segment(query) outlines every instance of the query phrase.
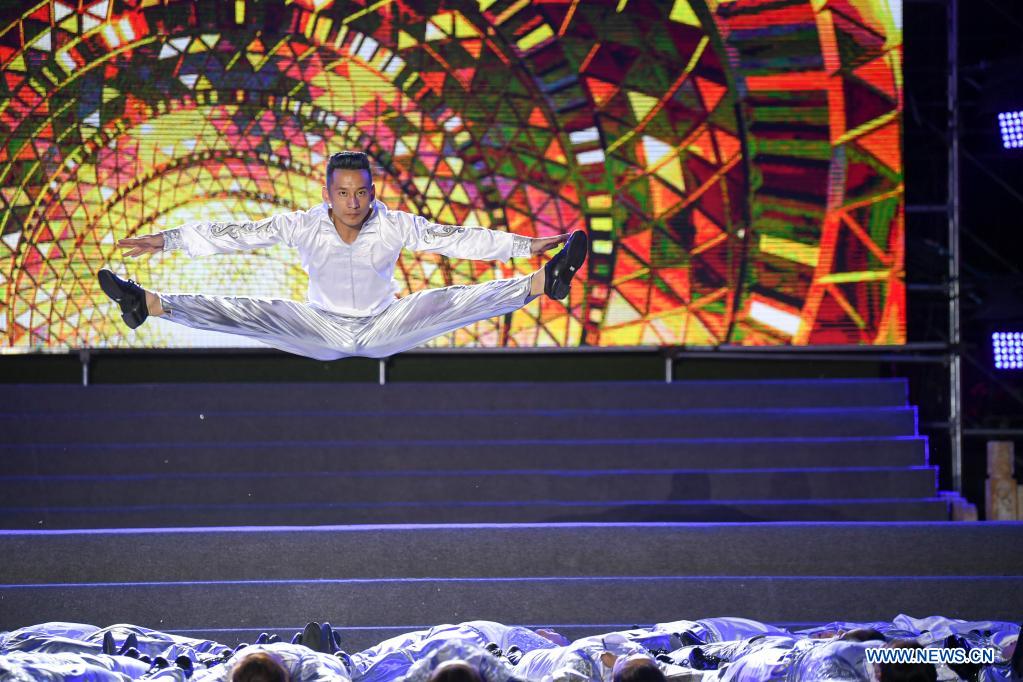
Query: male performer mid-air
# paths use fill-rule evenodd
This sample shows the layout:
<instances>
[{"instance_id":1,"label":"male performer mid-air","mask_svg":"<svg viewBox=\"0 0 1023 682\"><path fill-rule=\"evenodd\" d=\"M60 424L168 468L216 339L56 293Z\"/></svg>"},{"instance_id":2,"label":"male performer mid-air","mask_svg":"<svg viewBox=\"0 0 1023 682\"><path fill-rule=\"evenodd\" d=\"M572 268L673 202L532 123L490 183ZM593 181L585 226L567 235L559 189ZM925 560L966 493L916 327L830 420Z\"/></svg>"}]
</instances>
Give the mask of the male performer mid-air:
<instances>
[{"instance_id":1,"label":"male performer mid-air","mask_svg":"<svg viewBox=\"0 0 1023 682\"><path fill-rule=\"evenodd\" d=\"M390 209L377 200L367 154L347 151L334 154L328 160L323 204L309 210L281 214L256 222L198 222L155 234L120 240L119 245L129 257L181 249L191 257L255 249L281 242L298 249L302 265L309 275L308 302L150 292L103 269L98 273L102 291L119 304L124 322L136 329L151 314L197 329L220 331L249 337L286 351L324 361L352 356L387 357L474 322L514 311L543 293L558 300L567 297L571 280L586 258L588 241L583 231L543 238L531 238L490 229L433 224L422 217ZM421 290L403 298L395 298L399 287L392 275L402 248L459 258L506 261L513 257L528 257L556 247L563 242L567 244L546 265L530 275L478 284Z\"/></svg>"}]
</instances>

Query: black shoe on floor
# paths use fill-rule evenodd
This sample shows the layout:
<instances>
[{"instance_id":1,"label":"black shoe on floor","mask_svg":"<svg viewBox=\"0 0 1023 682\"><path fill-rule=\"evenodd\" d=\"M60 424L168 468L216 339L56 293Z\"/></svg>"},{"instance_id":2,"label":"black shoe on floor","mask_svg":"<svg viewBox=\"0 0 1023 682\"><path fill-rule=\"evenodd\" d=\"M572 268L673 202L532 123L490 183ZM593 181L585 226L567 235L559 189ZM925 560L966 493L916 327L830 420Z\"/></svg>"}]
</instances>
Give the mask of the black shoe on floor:
<instances>
[{"instance_id":1,"label":"black shoe on floor","mask_svg":"<svg viewBox=\"0 0 1023 682\"><path fill-rule=\"evenodd\" d=\"M338 630L331 628L331 636L333 643L334 647L332 653L335 653L342 648L341 638Z\"/></svg>"},{"instance_id":2,"label":"black shoe on floor","mask_svg":"<svg viewBox=\"0 0 1023 682\"><path fill-rule=\"evenodd\" d=\"M315 651L323 651L323 644L321 640L322 636L322 631L320 623L316 622L309 622L305 627L302 633L301 640L301 644Z\"/></svg>"},{"instance_id":3,"label":"black shoe on floor","mask_svg":"<svg viewBox=\"0 0 1023 682\"><path fill-rule=\"evenodd\" d=\"M675 633L679 640L682 646L699 646L705 644L702 638L695 634L689 631L684 631L680 633Z\"/></svg>"},{"instance_id":4,"label":"black shoe on floor","mask_svg":"<svg viewBox=\"0 0 1023 682\"><path fill-rule=\"evenodd\" d=\"M139 643L136 634L132 631L126 638L120 650L122 653L127 650L132 649L138 650Z\"/></svg>"},{"instance_id":5,"label":"black shoe on floor","mask_svg":"<svg viewBox=\"0 0 1023 682\"><path fill-rule=\"evenodd\" d=\"M337 651L338 647L335 638L335 634L331 625L329 622L325 621L321 626L320 641L321 648L320 651L327 654L332 654Z\"/></svg>"},{"instance_id":6,"label":"black shoe on floor","mask_svg":"<svg viewBox=\"0 0 1023 682\"><path fill-rule=\"evenodd\" d=\"M584 231L575 231L571 235L565 245L545 266L545 294L554 299L563 299L569 295L571 281L586 259L588 250L588 239Z\"/></svg>"},{"instance_id":7,"label":"black shoe on floor","mask_svg":"<svg viewBox=\"0 0 1023 682\"><path fill-rule=\"evenodd\" d=\"M105 294L117 303L121 309L123 321L132 329L139 327L148 317L148 311L144 289L132 280L123 280L107 269L101 269L98 274L98 278L101 288Z\"/></svg>"},{"instance_id":8,"label":"black shoe on floor","mask_svg":"<svg viewBox=\"0 0 1023 682\"><path fill-rule=\"evenodd\" d=\"M118 652L111 632L107 631L104 635L102 645L103 654L108 655L113 655Z\"/></svg>"}]
</instances>

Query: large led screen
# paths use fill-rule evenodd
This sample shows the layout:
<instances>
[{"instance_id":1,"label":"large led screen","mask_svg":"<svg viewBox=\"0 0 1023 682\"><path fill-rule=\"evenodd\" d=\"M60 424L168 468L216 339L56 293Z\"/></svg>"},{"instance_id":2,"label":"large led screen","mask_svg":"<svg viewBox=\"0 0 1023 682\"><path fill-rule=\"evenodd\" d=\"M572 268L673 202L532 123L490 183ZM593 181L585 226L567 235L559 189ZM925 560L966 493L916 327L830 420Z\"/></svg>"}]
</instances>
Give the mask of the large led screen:
<instances>
[{"instance_id":1,"label":"large led screen","mask_svg":"<svg viewBox=\"0 0 1023 682\"><path fill-rule=\"evenodd\" d=\"M190 260L179 252L125 260L114 242L195 220L253 219L319 204L326 157L342 149L367 150L377 167L377 195L390 205L448 224L471 225L536 237L583 229L590 233L590 256L565 303L541 297L514 314L479 323L436 340L431 345L463 347L896 344L904 343L901 0L501 0L413 2L409 0L49 0L37 3L4 3L0 12L0 285L0 337L6 351L99 347L191 347L252 345L241 338L198 332L157 319L130 331L96 284L96 271L107 266L156 290L304 299L307 277L287 247ZM405 253L394 272L405 292L512 276L538 268L541 258L494 264Z\"/></svg>"}]
</instances>

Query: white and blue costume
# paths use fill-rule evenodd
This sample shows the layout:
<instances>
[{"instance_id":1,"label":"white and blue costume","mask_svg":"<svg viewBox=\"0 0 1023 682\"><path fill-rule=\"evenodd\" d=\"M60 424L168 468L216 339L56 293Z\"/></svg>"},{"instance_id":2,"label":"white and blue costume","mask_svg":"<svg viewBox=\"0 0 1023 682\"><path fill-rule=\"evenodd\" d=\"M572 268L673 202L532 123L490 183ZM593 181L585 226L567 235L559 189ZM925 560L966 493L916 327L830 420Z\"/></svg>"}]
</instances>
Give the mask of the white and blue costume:
<instances>
[{"instance_id":1,"label":"white and blue costume","mask_svg":"<svg viewBox=\"0 0 1023 682\"><path fill-rule=\"evenodd\" d=\"M309 273L308 302L160 293L165 319L197 329L217 331L245 336L282 350L322 360L332 360L352 356L385 357L419 345L431 339L477 321L513 312L531 300L529 276L494 280L480 284L421 290L398 300L399 285L393 274L402 249L476 260L502 260L530 256L530 238L487 228L440 225L374 201L369 215L353 243L349 244L340 239L325 204L308 210L279 214L257 222L196 222L163 232L165 251L181 250L191 257L250 250L282 243L297 249L304 269Z\"/></svg>"},{"instance_id":2,"label":"white and blue costume","mask_svg":"<svg viewBox=\"0 0 1023 682\"><path fill-rule=\"evenodd\" d=\"M278 643L250 645L241 649L225 662L204 670L197 670L190 679L195 682L225 682L229 680L233 668L250 654L261 651L269 653L280 662L289 675L289 679L299 682L315 680L325 682L351 682L351 677L344 663L335 656L315 651L301 645L280 642ZM183 682L184 678L180 670L166 669L152 679L179 680Z\"/></svg>"},{"instance_id":3,"label":"white and blue costume","mask_svg":"<svg viewBox=\"0 0 1023 682\"><path fill-rule=\"evenodd\" d=\"M525 653L515 667L515 674L525 680L535 680L539 682L608 682L612 677L615 658L625 656L650 656L644 646L620 633L611 633L603 636L584 637L566 646L533 650Z\"/></svg>"},{"instance_id":4,"label":"white and blue costume","mask_svg":"<svg viewBox=\"0 0 1023 682\"><path fill-rule=\"evenodd\" d=\"M445 642L411 666L400 682L427 682L435 668L448 661L461 661L475 668L484 682L515 682L521 679L515 675L515 670L507 660L495 657L481 646L469 641L454 640Z\"/></svg>"},{"instance_id":5,"label":"white and blue costume","mask_svg":"<svg viewBox=\"0 0 1023 682\"><path fill-rule=\"evenodd\" d=\"M432 657L445 644L454 642L480 648L492 642L504 651L515 645L523 652L546 648L553 649L556 645L527 628L516 626L509 626L491 621L471 621L455 625L451 624L440 625L430 629L411 632L393 637L373 647L351 655L353 679L359 682L385 682L396 679L406 674L416 662Z\"/></svg>"}]
</instances>

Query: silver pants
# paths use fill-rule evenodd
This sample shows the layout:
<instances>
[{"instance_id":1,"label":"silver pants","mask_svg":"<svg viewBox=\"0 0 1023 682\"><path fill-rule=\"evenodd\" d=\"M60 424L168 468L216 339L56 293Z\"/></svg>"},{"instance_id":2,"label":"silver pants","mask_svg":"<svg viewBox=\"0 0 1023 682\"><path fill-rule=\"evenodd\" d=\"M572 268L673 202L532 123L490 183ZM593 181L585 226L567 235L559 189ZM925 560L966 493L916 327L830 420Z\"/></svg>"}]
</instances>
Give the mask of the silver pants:
<instances>
[{"instance_id":1,"label":"silver pants","mask_svg":"<svg viewBox=\"0 0 1023 682\"><path fill-rule=\"evenodd\" d=\"M284 351L320 360L332 360L354 356L377 358L386 357L417 346L431 339L475 322L517 310L530 301L530 275L517 278L491 281L486 283L421 290L398 300L384 311L374 316L349 316L326 311L306 303L277 299L271 300L240 297L224 297L184 294L159 294L164 312L163 319L197 329L217 331L249 337Z\"/></svg>"}]
</instances>

